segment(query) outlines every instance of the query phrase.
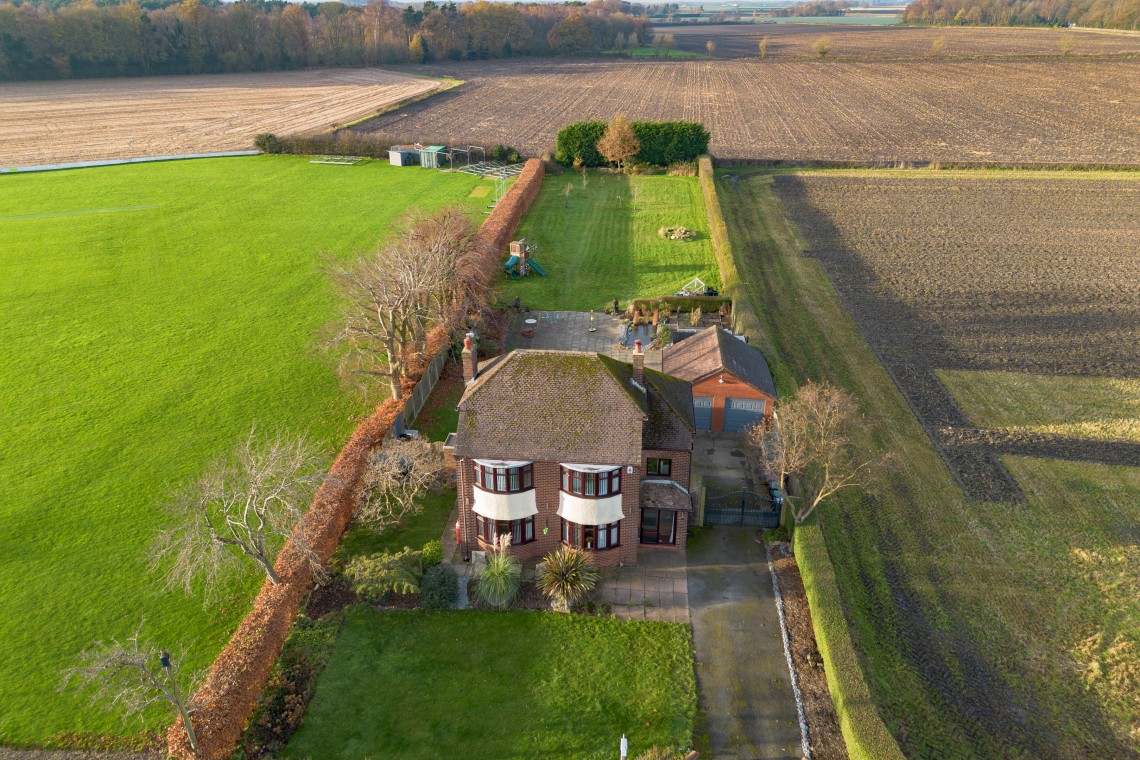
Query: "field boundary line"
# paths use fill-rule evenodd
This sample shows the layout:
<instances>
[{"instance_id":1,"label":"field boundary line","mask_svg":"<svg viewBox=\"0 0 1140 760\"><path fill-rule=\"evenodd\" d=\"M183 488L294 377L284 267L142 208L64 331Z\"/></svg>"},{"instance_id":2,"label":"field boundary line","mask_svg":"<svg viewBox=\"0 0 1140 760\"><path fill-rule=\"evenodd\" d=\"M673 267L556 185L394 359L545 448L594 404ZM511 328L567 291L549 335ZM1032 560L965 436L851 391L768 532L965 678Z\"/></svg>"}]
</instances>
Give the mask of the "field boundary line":
<instances>
[{"instance_id":1,"label":"field boundary line","mask_svg":"<svg viewBox=\"0 0 1140 760\"><path fill-rule=\"evenodd\" d=\"M818 648L824 663L825 675L847 750L852 760L904 760L904 756L873 701L848 628L833 567L817 519L795 527L793 534L794 551L804 583ZM737 263L717 193L712 157L707 155L699 158L699 175L705 196L714 245L721 268L723 288L733 296L733 330L743 332L752 342L764 344L767 336L754 309L748 289L737 268Z\"/></svg>"},{"instance_id":2,"label":"field boundary line","mask_svg":"<svg viewBox=\"0 0 1140 760\"><path fill-rule=\"evenodd\" d=\"M944 171L1032 171L1065 172L1135 171L1140 171L1140 163L1056 162L979 161L945 160L918 161L909 159L887 160L833 160L742 158L716 158L716 165L725 168L751 168L794 171L805 170L926 170L932 173Z\"/></svg>"},{"instance_id":3,"label":"field boundary line","mask_svg":"<svg viewBox=\"0 0 1140 760\"><path fill-rule=\"evenodd\" d=\"M360 126L372 120L415 104L460 87L466 81L448 77L438 78L421 75L408 74L420 78L437 79L442 86L424 93L412 96L384 107L372 113L325 130L326 134L336 134L344 130Z\"/></svg>"},{"instance_id":4,"label":"field boundary line","mask_svg":"<svg viewBox=\"0 0 1140 760\"><path fill-rule=\"evenodd\" d=\"M261 151L253 150L237 151L191 154L100 160L77 162L9 167L0 167L0 174L16 174L98 167L145 163L173 161L206 158L217 158L259 155Z\"/></svg>"}]
</instances>

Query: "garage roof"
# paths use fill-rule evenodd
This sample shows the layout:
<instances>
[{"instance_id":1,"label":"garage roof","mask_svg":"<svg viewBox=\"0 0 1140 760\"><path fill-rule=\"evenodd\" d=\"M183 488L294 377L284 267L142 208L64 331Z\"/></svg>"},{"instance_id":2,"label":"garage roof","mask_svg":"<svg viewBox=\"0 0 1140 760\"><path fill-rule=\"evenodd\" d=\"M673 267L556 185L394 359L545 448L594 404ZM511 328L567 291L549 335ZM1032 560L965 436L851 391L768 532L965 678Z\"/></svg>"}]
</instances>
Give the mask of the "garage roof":
<instances>
[{"instance_id":1,"label":"garage roof","mask_svg":"<svg viewBox=\"0 0 1140 760\"><path fill-rule=\"evenodd\" d=\"M761 352L725 330L714 326L668 347L662 353L662 368L664 372L693 383L720 372L726 372L772 398L776 398L776 389L766 360Z\"/></svg>"}]
</instances>

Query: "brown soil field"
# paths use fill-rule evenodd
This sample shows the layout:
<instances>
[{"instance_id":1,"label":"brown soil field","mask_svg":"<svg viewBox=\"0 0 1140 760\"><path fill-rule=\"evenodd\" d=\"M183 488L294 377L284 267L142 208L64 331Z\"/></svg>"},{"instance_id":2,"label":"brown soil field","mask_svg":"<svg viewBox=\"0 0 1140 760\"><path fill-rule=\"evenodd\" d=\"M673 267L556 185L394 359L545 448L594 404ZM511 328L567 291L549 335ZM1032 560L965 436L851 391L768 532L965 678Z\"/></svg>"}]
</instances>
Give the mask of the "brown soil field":
<instances>
[{"instance_id":1,"label":"brown soil field","mask_svg":"<svg viewBox=\"0 0 1140 760\"><path fill-rule=\"evenodd\" d=\"M45 82L0 83L0 167L252 149L253 136L260 132L290 133L328 128L353 121L441 87L440 81L375 69L344 69L246 74L186 76Z\"/></svg>"},{"instance_id":2,"label":"brown soil field","mask_svg":"<svg viewBox=\"0 0 1140 760\"><path fill-rule=\"evenodd\" d=\"M1140 60L873 62L733 59L702 61L497 61L424 67L430 73L460 77L466 85L358 126L360 130L380 133L394 140L414 139L513 145L534 156L553 150L557 130L572 122L590 118L607 119L619 112L636 119L690 119L704 122L712 134L711 151L720 158L814 161L887 162L1036 162L1140 165Z\"/></svg>"},{"instance_id":3,"label":"brown soil field","mask_svg":"<svg viewBox=\"0 0 1140 760\"><path fill-rule=\"evenodd\" d=\"M715 41L717 57L758 57L758 43L764 36L769 38L768 57L817 57L812 45L821 37L828 36L833 44L828 58L920 58L1061 56L1067 52L1077 56L1140 54L1140 35L1111 34L1074 30L1004 27L939 27L806 24L763 24L660 27L654 30L659 34L673 34L677 49L705 54L707 40Z\"/></svg>"},{"instance_id":4,"label":"brown soil field","mask_svg":"<svg viewBox=\"0 0 1140 760\"><path fill-rule=\"evenodd\" d=\"M1068 177L963 175L891 177L867 173L808 173L778 176L773 186L807 242L807 255L819 259L849 312L916 413L970 497L989 501L1021 499L1019 489L998 460L1000 454L1018 454L1121 464L1140 464L1140 445L1123 442L1099 442L1051 436L999 434L974 428L935 374L934 369L997 370L1064 376L1140 377L1140 178L1127 175Z\"/></svg>"}]
</instances>

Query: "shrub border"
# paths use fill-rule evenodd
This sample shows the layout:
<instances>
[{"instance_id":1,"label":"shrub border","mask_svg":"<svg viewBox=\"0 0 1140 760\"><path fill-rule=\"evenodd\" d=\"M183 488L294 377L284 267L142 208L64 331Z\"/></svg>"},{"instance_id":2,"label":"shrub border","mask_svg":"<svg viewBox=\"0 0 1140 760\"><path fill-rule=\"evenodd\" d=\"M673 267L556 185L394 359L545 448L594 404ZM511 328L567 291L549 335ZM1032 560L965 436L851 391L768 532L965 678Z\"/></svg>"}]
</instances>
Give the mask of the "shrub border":
<instances>
[{"instance_id":1,"label":"shrub border","mask_svg":"<svg viewBox=\"0 0 1140 760\"><path fill-rule=\"evenodd\" d=\"M818 520L814 517L793 529L794 553L804 582L818 648L824 663L825 674L848 753L853 760L905 760L904 756L873 702L861 667L844 613L835 574ZM715 185L714 165L710 155L699 158L699 176L709 218L712 239L721 271L722 291L732 297L732 324L734 332L743 333L752 339L759 339L764 333L745 286L741 280Z\"/></svg>"},{"instance_id":2,"label":"shrub border","mask_svg":"<svg viewBox=\"0 0 1140 760\"><path fill-rule=\"evenodd\" d=\"M190 701L192 720L198 740L199 755L193 753L180 717L167 732L168 754L182 760L223 760L231 755L282 650L303 599L313 587L313 572L291 538L279 553L275 564L281 583L265 581L251 609L209 669L204 682ZM379 405L374 413L354 430L293 535L303 536L324 563L336 550L357 505L357 495L369 453L382 442L405 404L390 398ZM475 239L481 255L480 267L496 272L499 259L520 219L538 193L544 173L542 161L531 159L506 195L480 227ZM423 356L435 356L450 339L448 332L440 326L429 333ZM422 359L411 368L407 391L411 389L427 367Z\"/></svg>"}]
</instances>

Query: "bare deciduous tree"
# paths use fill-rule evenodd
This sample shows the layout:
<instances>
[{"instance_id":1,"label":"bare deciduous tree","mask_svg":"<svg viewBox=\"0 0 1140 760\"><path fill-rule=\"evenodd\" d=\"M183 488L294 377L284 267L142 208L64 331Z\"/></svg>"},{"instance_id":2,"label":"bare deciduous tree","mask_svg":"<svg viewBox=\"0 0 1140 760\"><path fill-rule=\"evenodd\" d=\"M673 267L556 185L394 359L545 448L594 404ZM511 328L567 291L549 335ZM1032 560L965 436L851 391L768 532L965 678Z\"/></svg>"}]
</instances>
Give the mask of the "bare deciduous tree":
<instances>
[{"instance_id":1,"label":"bare deciduous tree","mask_svg":"<svg viewBox=\"0 0 1140 760\"><path fill-rule=\"evenodd\" d=\"M773 416L772 426L766 430L755 428L749 433L750 441L759 447L771 471L779 475L781 484L787 474L798 474L804 492L796 497L788 496L788 502L797 525L807 519L822 502L843 489L863 487L879 469L893 459L890 454L865 460L858 457L851 439L851 426L856 423L857 405L852 395L832 385L809 382L800 388L795 397L781 405Z\"/></svg>"},{"instance_id":2,"label":"bare deciduous tree","mask_svg":"<svg viewBox=\"0 0 1140 760\"><path fill-rule=\"evenodd\" d=\"M200 678L200 674L184 673L181 668L184 652L176 657L154 645L140 641L143 622L125 642L113 639L107 642L96 641L92 648L82 653L76 665L64 671L60 691L71 688L91 692L91 701L130 716L140 714L152 705L163 702L169 703L181 716L192 748L197 752L197 742L190 719L184 696L193 692Z\"/></svg>"},{"instance_id":3,"label":"bare deciduous tree","mask_svg":"<svg viewBox=\"0 0 1140 760\"><path fill-rule=\"evenodd\" d=\"M759 57L762 59L766 59L770 45L770 39L767 35L761 38L758 44Z\"/></svg>"},{"instance_id":4,"label":"bare deciduous tree","mask_svg":"<svg viewBox=\"0 0 1140 760\"><path fill-rule=\"evenodd\" d=\"M824 58L833 50L833 44L831 36L826 36L819 37L813 44L813 49L819 58Z\"/></svg>"},{"instance_id":5,"label":"bare deciduous tree","mask_svg":"<svg viewBox=\"0 0 1140 760\"><path fill-rule=\"evenodd\" d=\"M597 144L598 152L608 160L616 164L620 172L626 165L640 150L640 143L631 125L624 115L618 114L607 126L604 134Z\"/></svg>"},{"instance_id":6,"label":"bare deciduous tree","mask_svg":"<svg viewBox=\"0 0 1140 760\"><path fill-rule=\"evenodd\" d=\"M429 441L422 439L406 440L392 439L371 456L365 478L363 501L357 513L358 519L378 532L397 524L406 514L413 514L420 509L420 499L430 488L438 484L444 472L443 459Z\"/></svg>"},{"instance_id":7,"label":"bare deciduous tree","mask_svg":"<svg viewBox=\"0 0 1140 760\"><path fill-rule=\"evenodd\" d=\"M168 565L168 580L190 591L196 579L202 579L209 594L229 571L241 563L242 556L254 561L275 584L281 580L274 568L276 553L304 514L324 476L324 463L314 447L302 438L289 438L279 433L270 440L260 441L255 427L230 457L216 461L198 479L178 492L170 505L176 523L157 538L152 551L155 566ZM319 559L294 536L296 548L308 557L316 570L320 567Z\"/></svg>"},{"instance_id":8,"label":"bare deciduous tree","mask_svg":"<svg viewBox=\"0 0 1140 760\"><path fill-rule=\"evenodd\" d=\"M393 398L401 398L410 360L423 346L425 335L434 325L456 325L466 313L477 309L486 290L486 273L479 267L474 224L461 210L450 208L428 215L414 213L405 218L389 242L359 264L335 271L345 296L344 320L338 325L332 343L347 347L339 367L346 378L381 378L387 380Z\"/></svg>"}]
</instances>

